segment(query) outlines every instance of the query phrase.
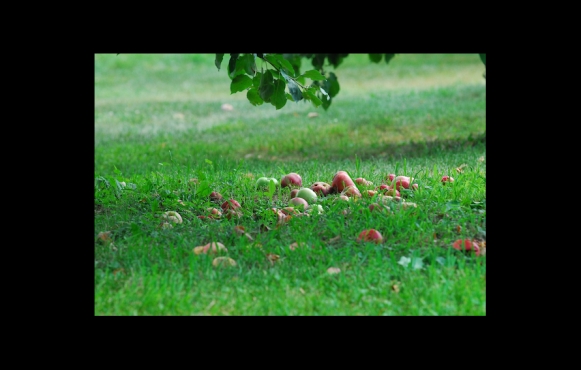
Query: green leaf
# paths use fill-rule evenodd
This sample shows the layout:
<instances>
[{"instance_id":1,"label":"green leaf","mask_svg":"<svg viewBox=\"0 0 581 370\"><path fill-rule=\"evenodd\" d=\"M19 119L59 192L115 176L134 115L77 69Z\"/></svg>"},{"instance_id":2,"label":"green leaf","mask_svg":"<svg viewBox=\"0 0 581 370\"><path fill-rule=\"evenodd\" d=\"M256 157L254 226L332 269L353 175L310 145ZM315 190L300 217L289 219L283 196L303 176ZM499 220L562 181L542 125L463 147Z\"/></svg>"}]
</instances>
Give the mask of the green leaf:
<instances>
[{"instance_id":1,"label":"green leaf","mask_svg":"<svg viewBox=\"0 0 581 370\"><path fill-rule=\"evenodd\" d=\"M281 66L279 60L275 55L276 54L267 54L265 57L265 59L271 63L275 68L280 69ZM281 57L283 56L281 54L277 54Z\"/></svg>"},{"instance_id":2,"label":"green leaf","mask_svg":"<svg viewBox=\"0 0 581 370\"><path fill-rule=\"evenodd\" d=\"M294 77L295 76L295 72L294 69L289 61L284 58L281 54L275 54L274 57L279 61L281 66L285 69L286 69L289 74Z\"/></svg>"},{"instance_id":3,"label":"green leaf","mask_svg":"<svg viewBox=\"0 0 581 370\"><path fill-rule=\"evenodd\" d=\"M340 91L340 87L336 76L333 72L330 72L328 77L326 81L323 82L323 86L328 93L331 98L335 97L338 93Z\"/></svg>"},{"instance_id":4,"label":"green leaf","mask_svg":"<svg viewBox=\"0 0 581 370\"><path fill-rule=\"evenodd\" d=\"M303 90L303 95L306 93L308 100L310 100L316 108L322 104L322 101L309 89L304 91Z\"/></svg>"},{"instance_id":5,"label":"green leaf","mask_svg":"<svg viewBox=\"0 0 581 370\"><path fill-rule=\"evenodd\" d=\"M245 75L237 75L232 81L230 87L231 94L245 90L253 84L253 81L249 76Z\"/></svg>"},{"instance_id":6,"label":"green leaf","mask_svg":"<svg viewBox=\"0 0 581 370\"><path fill-rule=\"evenodd\" d=\"M324 99L322 102L322 107L325 109L323 110L327 110L331 104L332 100L332 98L328 99Z\"/></svg>"},{"instance_id":7,"label":"green leaf","mask_svg":"<svg viewBox=\"0 0 581 370\"><path fill-rule=\"evenodd\" d=\"M258 89L259 88L262 77L263 74L260 72L256 72L256 74L253 78L253 86Z\"/></svg>"},{"instance_id":8,"label":"green leaf","mask_svg":"<svg viewBox=\"0 0 581 370\"><path fill-rule=\"evenodd\" d=\"M224 53L220 54L216 53L215 56L216 54L215 60L215 64L219 72L221 65L223 59Z\"/></svg>"},{"instance_id":9,"label":"green leaf","mask_svg":"<svg viewBox=\"0 0 581 370\"><path fill-rule=\"evenodd\" d=\"M486 55L485 53L483 54L479 54L479 56L484 65L486 66Z\"/></svg>"},{"instance_id":10,"label":"green leaf","mask_svg":"<svg viewBox=\"0 0 581 370\"><path fill-rule=\"evenodd\" d=\"M287 101L285 94L285 84L284 80L280 79L274 82L274 92L271 98L271 103L275 106L277 110L283 108Z\"/></svg>"},{"instance_id":11,"label":"green leaf","mask_svg":"<svg viewBox=\"0 0 581 370\"><path fill-rule=\"evenodd\" d=\"M237 64L236 70L242 70L246 73L251 76L254 76L256 71L256 66L253 54L244 54L243 56L238 59Z\"/></svg>"},{"instance_id":12,"label":"green leaf","mask_svg":"<svg viewBox=\"0 0 581 370\"><path fill-rule=\"evenodd\" d=\"M253 87L248 90L247 94L247 98L252 105L257 106L262 105L264 102L260 96L257 89Z\"/></svg>"},{"instance_id":13,"label":"green leaf","mask_svg":"<svg viewBox=\"0 0 581 370\"><path fill-rule=\"evenodd\" d=\"M272 96L274 92L274 86L273 81L272 74L270 70L267 70L262 76L260 84L258 91L260 97L266 102L270 102Z\"/></svg>"},{"instance_id":14,"label":"green leaf","mask_svg":"<svg viewBox=\"0 0 581 370\"><path fill-rule=\"evenodd\" d=\"M396 55L394 54L385 54L385 60L386 64L390 62L390 60Z\"/></svg>"},{"instance_id":15,"label":"green leaf","mask_svg":"<svg viewBox=\"0 0 581 370\"><path fill-rule=\"evenodd\" d=\"M303 97L300 88L292 79L288 81L288 88L293 100L293 101L297 102L303 99Z\"/></svg>"},{"instance_id":16,"label":"green leaf","mask_svg":"<svg viewBox=\"0 0 581 370\"><path fill-rule=\"evenodd\" d=\"M375 63L379 63L381 60L383 55L381 54L368 54L371 61Z\"/></svg>"},{"instance_id":17,"label":"green leaf","mask_svg":"<svg viewBox=\"0 0 581 370\"><path fill-rule=\"evenodd\" d=\"M302 76L309 78L316 81L320 80L324 80L326 79L319 71L315 70L308 70L310 71L306 71Z\"/></svg>"},{"instance_id":18,"label":"green leaf","mask_svg":"<svg viewBox=\"0 0 581 370\"><path fill-rule=\"evenodd\" d=\"M235 75L234 73L236 69L236 62L239 55L238 53L231 53L230 56L228 67L228 74L231 79L235 77Z\"/></svg>"}]
</instances>

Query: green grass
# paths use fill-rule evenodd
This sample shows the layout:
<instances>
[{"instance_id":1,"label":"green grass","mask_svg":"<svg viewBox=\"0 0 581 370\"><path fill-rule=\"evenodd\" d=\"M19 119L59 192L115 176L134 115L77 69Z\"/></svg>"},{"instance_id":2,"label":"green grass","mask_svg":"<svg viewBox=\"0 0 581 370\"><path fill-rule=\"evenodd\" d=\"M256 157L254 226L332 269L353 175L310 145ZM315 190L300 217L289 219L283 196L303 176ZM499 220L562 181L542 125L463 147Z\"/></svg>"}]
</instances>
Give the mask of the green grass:
<instances>
[{"instance_id":1,"label":"green grass","mask_svg":"<svg viewBox=\"0 0 581 370\"><path fill-rule=\"evenodd\" d=\"M308 103L289 103L279 111L269 104L253 107L243 93L231 94L224 64L219 72L214 65L214 55L111 55L95 55L95 315L486 315L486 257L451 249L452 242L463 237L486 240L486 90L483 65L477 55L397 55L389 64L368 62L367 55L352 54L335 70L342 88L327 112ZM418 204L418 208L402 209L391 203L392 213L370 212L368 206L378 198L366 197L350 202L336 201L337 195L318 198L324 214L293 218L281 226L270 209L287 207L290 190L277 188L272 198L255 189L256 178L263 176L279 178L292 171L300 174L306 187L317 181L331 182L336 171L347 170L353 179L363 177L375 184L359 190L374 189L390 173L415 177L420 189L404 193L404 200ZM241 218L200 220L210 207L221 208L207 196L213 190L242 204ZM193 248L213 241L222 242L229 250L224 254L238 262L235 267L221 268L211 265L215 256L193 254ZM179 212L185 221L169 229L160 229L160 214L170 210ZM360 231L370 228L378 229L386 240L380 244L357 242ZM242 225L253 240L233 233L236 225ZM110 230L113 243L100 241L98 233ZM441 176L451 175L457 181L443 186ZM288 249L293 242L305 242L305 248ZM220 110L224 102L233 105L234 111ZM329 267L340 268L340 274L328 274ZM280 258L272 263L266 255L275 254ZM303 72L311 62L303 60ZM319 115L308 119L309 111Z\"/></svg>"}]
</instances>

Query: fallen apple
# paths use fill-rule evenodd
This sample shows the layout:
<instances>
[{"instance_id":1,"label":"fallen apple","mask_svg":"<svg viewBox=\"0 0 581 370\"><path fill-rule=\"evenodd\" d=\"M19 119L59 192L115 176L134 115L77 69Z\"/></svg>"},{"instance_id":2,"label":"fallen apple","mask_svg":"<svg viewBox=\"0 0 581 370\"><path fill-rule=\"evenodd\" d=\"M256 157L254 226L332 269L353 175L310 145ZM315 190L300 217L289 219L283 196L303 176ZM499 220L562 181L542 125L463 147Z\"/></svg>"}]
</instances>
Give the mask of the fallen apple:
<instances>
[{"instance_id":1,"label":"fallen apple","mask_svg":"<svg viewBox=\"0 0 581 370\"><path fill-rule=\"evenodd\" d=\"M450 176L443 176L441 180L441 182L445 185L446 182L452 182L456 181Z\"/></svg>"},{"instance_id":2,"label":"fallen apple","mask_svg":"<svg viewBox=\"0 0 581 370\"><path fill-rule=\"evenodd\" d=\"M315 203L317 200L317 195L314 191L309 188L300 188L296 196L297 198L301 198L305 200L310 204Z\"/></svg>"},{"instance_id":3,"label":"fallen apple","mask_svg":"<svg viewBox=\"0 0 581 370\"><path fill-rule=\"evenodd\" d=\"M167 221L171 221L175 223L181 223L183 222L182 218L180 214L174 211L168 211L163 214L162 215L162 219L166 220Z\"/></svg>"},{"instance_id":4,"label":"fallen apple","mask_svg":"<svg viewBox=\"0 0 581 370\"><path fill-rule=\"evenodd\" d=\"M302 185L302 179L300 175L296 173L290 173L288 174L283 176L281 179L280 183L281 187L301 187Z\"/></svg>"},{"instance_id":5,"label":"fallen apple","mask_svg":"<svg viewBox=\"0 0 581 370\"><path fill-rule=\"evenodd\" d=\"M314 191L317 195L324 196L328 195L331 189L331 185L325 182L314 182L310 187L310 189Z\"/></svg>"},{"instance_id":6,"label":"fallen apple","mask_svg":"<svg viewBox=\"0 0 581 370\"><path fill-rule=\"evenodd\" d=\"M396 196L400 197L401 195L401 193L396 189L392 187L389 187L384 193L384 195L391 196Z\"/></svg>"},{"instance_id":7,"label":"fallen apple","mask_svg":"<svg viewBox=\"0 0 581 370\"><path fill-rule=\"evenodd\" d=\"M210 193L209 197L211 201L217 202L221 202L223 200L223 196L219 193L215 191L214 191Z\"/></svg>"},{"instance_id":8,"label":"fallen apple","mask_svg":"<svg viewBox=\"0 0 581 370\"><path fill-rule=\"evenodd\" d=\"M240 208L241 208L241 206L239 202L234 199L230 199L222 203L221 207L223 211L226 211L230 209L236 210Z\"/></svg>"},{"instance_id":9,"label":"fallen apple","mask_svg":"<svg viewBox=\"0 0 581 370\"><path fill-rule=\"evenodd\" d=\"M229 257L221 256L223 257L217 257L212 261L212 265L215 267L225 267L236 266L237 264L235 260Z\"/></svg>"},{"instance_id":10,"label":"fallen apple","mask_svg":"<svg viewBox=\"0 0 581 370\"><path fill-rule=\"evenodd\" d=\"M341 192L347 187L351 186L356 187L355 184L349 175L346 171L339 171L334 175L333 180L331 186L334 191L339 193Z\"/></svg>"},{"instance_id":11,"label":"fallen apple","mask_svg":"<svg viewBox=\"0 0 581 370\"><path fill-rule=\"evenodd\" d=\"M296 197L299 190L298 188L294 188L296 189L292 189L290 193L290 197L291 199Z\"/></svg>"},{"instance_id":12,"label":"fallen apple","mask_svg":"<svg viewBox=\"0 0 581 370\"><path fill-rule=\"evenodd\" d=\"M195 247L193 250L194 254L216 254L220 252L225 252L229 251L227 249L222 243L218 242L213 242L202 246Z\"/></svg>"},{"instance_id":13,"label":"fallen apple","mask_svg":"<svg viewBox=\"0 0 581 370\"><path fill-rule=\"evenodd\" d=\"M389 174L384 178L387 180L391 183L395 179L396 175L394 174Z\"/></svg>"},{"instance_id":14,"label":"fallen apple","mask_svg":"<svg viewBox=\"0 0 581 370\"><path fill-rule=\"evenodd\" d=\"M309 207L309 203L304 198L300 197L296 197L291 199L290 199L289 203L293 206L298 207L296 208L301 208L304 210L305 210Z\"/></svg>"},{"instance_id":15,"label":"fallen apple","mask_svg":"<svg viewBox=\"0 0 581 370\"><path fill-rule=\"evenodd\" d=\"M346 187L345 187L341 193L343 195L345 195L349 197L361 197L361 194L358 188L354 185Z\"/></svg>"},{"instance_id":16,"label":"fallen apple","mask_svg":"<svg viewBox=\"0 0 581 370\"><path fill-rule=\"evenodd\" d=\"M474 251L476 255L480 255L480 248L478 244L474 241L470 239L458 239L452 244L453 248L458 250L465 251Z\"/></svg>"},{"instance_id":17,"label":"fallen apple","mask_svg":"<svg viewBox=\"0 0 581 370\"><path fill-rule=\"evenodd\" d=\"M398 191L402 189L402 188L409 189L410 185L410 184L409 180L403 179L398 179L396 178L393 183L392 188L394 188Z\"/></svg>"},{"instance_id":18,"label":"fallen apple","mask_svg":"<svg viewBox=\"0 0 581 370\"><path fill-rule=\"evenodd\" d=\"M368 186L373 185L373 183L372 182L367 180L364 178L363 178L360 177L355 179L355 183L359 185Z\"/></svg>"},{"instance_id":19,"label":"fallen apple","mask_svg":"<svg viewBox=\"0 0 581 370\"><path fill-rule=\"evenodd\" d=\"M382 243L384 239L380 232L374 229L367 229L362 231L359 235L357 239L357 241L368 241L373 242L377 244Z\"/></svg>"},{"instance_id":20,"label":"fallen apple","mask_svg":"<svg viewBox=\"0 0 581 370\"><path fill-rule=\"evenodd\" d=\"M273 181L275 186L279 186L279 182L277 179L270 177L272 178L265 177L261 177L257 179L256 184L256 188L268 188L271 180Z\"/></svg>"}]
</instances>

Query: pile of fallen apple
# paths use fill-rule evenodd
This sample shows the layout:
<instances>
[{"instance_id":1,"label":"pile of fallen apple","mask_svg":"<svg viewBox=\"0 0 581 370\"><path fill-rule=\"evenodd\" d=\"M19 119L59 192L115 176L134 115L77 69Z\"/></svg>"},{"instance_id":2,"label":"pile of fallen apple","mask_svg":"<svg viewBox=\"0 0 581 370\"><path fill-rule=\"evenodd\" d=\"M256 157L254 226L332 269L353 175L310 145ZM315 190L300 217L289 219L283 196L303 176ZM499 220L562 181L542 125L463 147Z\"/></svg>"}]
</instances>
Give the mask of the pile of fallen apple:
<instances>
[{"instance_id":1,"label":"pile of fallen apple","mask_svg":"<svg viewBox=\"0 0 581 370\"><path fill-rule=\"evenodd\" d=\"M336 201L347 201L356 200L362 197L375 197L376 202L369 205L370 211L392 212L391 208L413 208L418 207L416 203L406 201L401 195L401 189L418 190L418 184L414 183L414 179L407 176L398 176L389 173L385 178L385 182L373 189L367 189L374 184L364 178L352 179L346 171L337 171L334 176L331 184L319 181L315 182L310 187L303 187L302 177L296 173L290 173L283 176L279 182L276 178L261 177L256 180L256 190L268 188L271 183L277 186L291 188L289 206L280 209L276 208L269 209L277 216L277 225L286 224L292 217L309 216L314 212L321 214L325 211L322 206L316 203L319 195L323 197L334 194L338 194ZM221 194L214 191L209 196L211 201L220 204L220 208L207 208L208 215L196 216L201 219L240 218L242 215L240 203L234 199L225 200ZM381 243L384 239L380 232L374 229L365 229L359 234L357 240L369 242ZM172 228L171 223L182 223L182 217L175 211L167 211L162 216L161 228ZM228 251L221 243L211 243L194 248L194 254L200 254L215 253L222 250ZM480 249L477 243L467 240L465 242L458 240L453 244L453 248L461 250L472 250L480 256ZM455 181L451 176L443 176L441 180L443 184ZM233 260L226 259L222 262L232 265L236 265ZM357 185L363 186L365 190L361 192ZM248 234L244 233L247 237L251 238Z\"/></svg>"}]
</instances>

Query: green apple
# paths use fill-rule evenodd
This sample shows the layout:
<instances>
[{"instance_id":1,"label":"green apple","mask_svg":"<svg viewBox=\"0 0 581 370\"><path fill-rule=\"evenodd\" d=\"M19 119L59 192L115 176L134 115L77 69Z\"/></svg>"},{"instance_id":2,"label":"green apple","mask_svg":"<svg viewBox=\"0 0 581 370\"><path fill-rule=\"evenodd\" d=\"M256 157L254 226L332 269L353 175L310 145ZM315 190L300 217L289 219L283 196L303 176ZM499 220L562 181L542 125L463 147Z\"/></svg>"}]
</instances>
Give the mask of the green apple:
<instances>
[{"instance_id":1,"label":"green apple","mask_svg":"<svg viewBox=\"0 0 581 370\"><path fill-rule=\"evenodd\" d=\"M317 200L317 195L312 189L308 188L300 188L296 196L304 199L310 204L314 204Z\"/></svg>"},{"instance_id":2,"label":"green apple","mask_svg":"<svg viewBox=\"0 0 581 370\"><path fill-rule=\"evenodd\" d=\"M263 187L267 188L268 187L271 180L274 181L275 186L279 186L279 181L275 178L259 177L256 182L256 187L259 188L263 188Z\"/></svg>"}]
</instances>

